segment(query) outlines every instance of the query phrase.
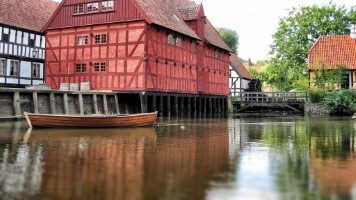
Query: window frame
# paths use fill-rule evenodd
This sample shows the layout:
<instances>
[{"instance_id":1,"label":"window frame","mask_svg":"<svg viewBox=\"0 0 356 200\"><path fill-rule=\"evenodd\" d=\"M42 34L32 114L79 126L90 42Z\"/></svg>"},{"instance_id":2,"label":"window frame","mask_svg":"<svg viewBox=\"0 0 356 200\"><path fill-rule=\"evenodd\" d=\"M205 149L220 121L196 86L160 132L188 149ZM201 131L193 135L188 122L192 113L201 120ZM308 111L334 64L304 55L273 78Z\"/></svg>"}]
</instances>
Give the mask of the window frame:
<instances>
[{"instance_id":1,"label":"window frame","mask_svg":"<svg viewBox=\"0 0 356 200\"><path fill-rule=\"evenodd\" d=\"M106 62L95 62L94 65L94 72L106 72L107 66Z\"/></svg>"},{"instance_id":2,"label":"window frame","mask_svg":"<svg viewBox=\"0 0 356 200\"><path fill-rule=\"evenodd\" d=\"M175 38L175 45L179 47L182 47L182 38L178 36Z\"/></svg>"},{"instance_id":3,"label":"window frame","mask_svg":"<svg viewBox=\"0 0 356 200\"><path fill-rule=\"evenodd\" d=\"M87 71L87 64L85 63L76 63L75 66L75 73L86 73Z\"/></svg>"},{"instance_id":4,"label":"window frame","mask_svg":"<svg viewBox=\"0 0 356 200\"><path fill-rule=\"evenodd\" d=\"M77 38L77 44L78 46L87 45L89 44L89 36L87 35L78 35Z\"/></svg>"},{"instance_id":5,"label":"window frame","mask_svg":"<svg viewBox=\"0 0 356 200\"><path fill-rule=\"evenodd\" d=\"M4 58L0 58L0 76L2 76L6 75L6 59Z\"/></svg>"},{"instance_id":6,"label":"window frame","mask_svg":"<svg viewBox=\"0 0 356 200\"><path fill-rule=\"evenodd\" d=\"M33 62L32 65L32 77L35 78L40 78L41 76L40 71L41 73L41 63Z\"/></svg>"},{"instance_id":7,"label":"window frame","mask_svg":"<svg viewBox=\"0 0 356 200\"><path fill-rule=\"evenodd\" d=\"M108 39L108 35L107 33L103 33L101 34L95 34L94 37L94 43L97 44L106 44Z\"/></svg>"},{"instance_id":8,"label":"window frame","mask_svg":"<svg viewBox=\"0 0 356 200\"><path fill-rule=\"evenodd\" d=\"M73 6L73 14L76 15L80 14L84 14L84 4L77 4Z\"/></svg>"},{"instance_id":9,"label":"window frame","mask_svg":"<svg viewBox=\"0 0 356 200\"><path fill-rule=\"evenodd\" d=\"M215 52L215 56L213 56L217 59L221 58L220 57L220 51L216 49Z\"/></svg>"},{"instance_id":10,"label":"window frame","mask_svg":"<svg viewBox=\"0 0 356 200\"><path fill-rule=\"evenodd\" d=\"M171 45L175 45L175 38L173 34L169 33L168 32L167 39L167 43Z\"/></svg>"},{"instance_id":11,"label":"window frame","mask_svg":"<svg viewBox=\"0 0 356 200\"><path fill-rule=\"evenodd\" d=\"M99 2L89 2L91 3L87 3L86 6L87 9L86 10L87 13L94 13L99 12Z\"/></svg>"},{"instance_id":12,"label":"window frame","mask_svg":"<svg viewBox=\"0 0 356 200\"><path fill-rule=\"evenodd\" d=\"M19 64L19 60L10 60L10 69L9 76L18 76L19 74L19 67L20 69ZM17 63L17 65L15 66L12 64Z\"/></svg>"},{"instance_id":13,"label":"window frame","mask_svg":"<svg viewBox=\"0 0 356 200\"><path fill-rule=\"evenodd\" d=\"M106 1L102 1L101 4L101 11L105 12L109 11L113 11L114 9L114 2L113 0L110 0Z\"/></svg>"}]
</instances>

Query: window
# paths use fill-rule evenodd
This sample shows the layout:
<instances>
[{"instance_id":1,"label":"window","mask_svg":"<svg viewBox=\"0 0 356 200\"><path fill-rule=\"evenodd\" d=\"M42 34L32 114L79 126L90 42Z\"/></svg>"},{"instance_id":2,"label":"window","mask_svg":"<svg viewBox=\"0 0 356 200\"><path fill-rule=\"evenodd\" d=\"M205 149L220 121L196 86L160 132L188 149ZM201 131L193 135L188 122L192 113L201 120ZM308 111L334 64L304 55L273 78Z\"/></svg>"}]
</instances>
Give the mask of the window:
<instances>
[{"instance_id":1,"label":"window","mask_svg":"<svg viewBox=\"0 0 356 200\"><path fill-rule=\"evenodd\" d=\"M182 39L180 37L176 37L176 44L175 42L176 46L182 47Z\"/></svg>"},{"instance_id":2,"label":"window","mask_svg":"<svg viewBox=\"0 0 356 200\"><path fill-rule=\"evenodd\" d=\"M174 45L175 44L175 40L173 35L172 34L168 34L168 39L167 37L168 41L168 44L170 44Z\"/></svg>"},{"instance_id":3,"label":"window","mask_svg":"<svg viewBox=\"0 0 356 200\"><path fill-rule=\"evenodd\" d=\"M34 47L35 45L35 35L34 34L30 34L29 45L29 46Z\"/></svg>"},{"instance_id":4,"label":"window","mask_svg":"<svg viewBox=\"0 0 356 200\"><path fill-rule=\"evenodd\" d=\"M107 34L99 34L95 35L95 44L105 44L107 41Z\"/></svg>"},{"instance_id":5,"label":"window","mask_svg":"<svg viewBox=\"0 0 356 200\"><path fill-rule=\"evenodd\" d=\"M106 71L106 63L104 62L100 62L102 63L94 63L94 71L98 72L102 71L100 72Z\"/></svg>"},{"instance_id":6,"label":"window","mask_svg":"<svg viewBox=\"0 0 356 200\"><path fill-rule=\"evenodd\" d=\"M98 9L99 7L98 3L88 3L87 6L87 11L88 13L97 12L100 10Z\"/></svg>"},{"instance_id":7,"label":"window","mask_svg":"<svg viewBox=\"0 0 356 200\"><path fill-rule=\"evenodd\" d=\"M2 41L7 42L9 41L9 29L7 28L3 28Z\"/></svg>"},{"instance_id":8,"label":"window","mask_svg":"<svg viewBox=\"0 0 356 200\"><path fill-rule=\"evenodd\" d=\"M86 64L84 63L80 64L76 64L76 72L77 72L81 73L86 72Z\"/></svg>"},{"instance_id":9,"label":"window","mask_svg":"<svg viewBox=\"0 0 356 200\"><path fill-rule=\"evenodd\" d=\"M40 77L40 63L33 63L32 76L32 77L36 78Z\"/></svg>"},{"instance_id":10,"label":"window","mask_svg":"<svg viewBox=\"0 0 356 200\"><path fill-rule=\"evenodd\" d=\"M73 10L73 14L80 14L84 13L84 5L74 5Z\"/></svg>"},{"instance_id":11,"label":"window","mask_svg":"<svg viewBox=\"0 0 356 200\"><path fill-rule=\"evenodd\" d=\"M0 75L5 75L5 59L0 59Z\"/></svg>"},{"instance_id":12,"label":"window","mask_svg":"<svg viewBox=\"0 0 356 200\"><path fill-rule=\"evenodd\" d=\"M217 50L215 50L215 58L219 58L220 56L220 52Z\"/></svg>"},{"instance_id":13,"label":"window","mask_svg":"<svg viewBox=\"0 0 356 200\"><path fill-rule=\"evenodd\" d=\"M103 1L102 4L102 11L109 11L114 9L114 2L112 1Z\"/></svg>"},{"instance_id":14,"label":"window","mask_svg":"<svg viewBox=\"0 0 356 200\"><path fill-rule=\"evenodd\" d=\"M88 36L78 36L77 39L77 44L80 45L87 45L88 43Z\"/></svg>"},{"instance_id":15,"label":"window","mask_svg":"<svg viewBox=\"0 0 356 200\"><path fill-rule=\"evenodd\" d=\"M23 43L24 45L28 45L29 43L29 33L25 32L23 34Z\"/></svg>"},{"instance_id":16,"label":"window","mask_svg":"<svg viewBox=\"0 0 356 200\"><path fill-rule=\"evenodd\" d=\"M21 44L22 42L22 31L17 31L16 39L16 43Z\"/></svg>"},{"instance_id":17,"label":"window","mask_svg":"<svg viewBox=\"0 0 356 200\"><path fill-rule=\"evenodd\" d=\"M10 63L10 76L17 76L19 72L19 61L15 60L11 60Z\"/></svg>"}]
</instances>

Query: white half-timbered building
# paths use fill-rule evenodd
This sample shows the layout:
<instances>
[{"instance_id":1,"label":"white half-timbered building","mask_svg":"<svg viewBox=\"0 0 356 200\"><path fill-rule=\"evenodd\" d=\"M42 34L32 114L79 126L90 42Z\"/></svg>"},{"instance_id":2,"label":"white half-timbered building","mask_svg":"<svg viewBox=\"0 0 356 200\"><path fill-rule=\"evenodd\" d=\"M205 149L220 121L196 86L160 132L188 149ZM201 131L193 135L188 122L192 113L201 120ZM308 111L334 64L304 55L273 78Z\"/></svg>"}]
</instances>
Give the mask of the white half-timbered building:
<instances>
[{"instance_id":1,"label":"white half-timbered building","mask_svg":"<svg viewBox=\"0 0 356 200\"><path fill-rule=\"evenodd\" d=\"M40 32L41 28L45 25L59 4L50 0L5 0L0 2L0 85L2 87L22 87L44 83L44 71L45 39L44 34Z\"/></svg>"},{"instance_id":2,"label":"white half-timbered building","mask_svg":"<svg viewBox=\"0 0 356 200\"><path fill-rule=\"evenodd\" d=\"M230 92L230 96L239 96L239 93L244 91L249 88L249 84L252 78L248 71L246 69L239 60L236 54L232 54L230 57L230 68L229 66L230 73L229 84Z\"/></svg>"}]
</instances>

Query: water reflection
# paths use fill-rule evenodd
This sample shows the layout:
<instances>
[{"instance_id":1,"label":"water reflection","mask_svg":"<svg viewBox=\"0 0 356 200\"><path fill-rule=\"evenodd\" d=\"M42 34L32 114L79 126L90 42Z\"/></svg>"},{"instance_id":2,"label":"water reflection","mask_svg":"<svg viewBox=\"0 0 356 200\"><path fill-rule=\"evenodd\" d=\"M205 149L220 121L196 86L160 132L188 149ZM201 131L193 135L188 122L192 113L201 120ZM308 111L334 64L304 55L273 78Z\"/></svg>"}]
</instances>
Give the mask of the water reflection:
<instances>
[{"instance_id":1,"label":"water reflection","mask_svg":"<svg viewBox=\"0 0 356 200\"><path fill-rule=\"evenodd\" d=\"M27 129L26 122L0 123L0 199L153 199L351 199L356 198L356 176L352 173L356 166L355 145L355 121L347 118L326 118L310 119L301 117L295 118L241 118L219 119L162 119L158 128L118 129Z\"/></svg>"},{"instance_id":2,"label":"water reflection","mask_svg":"<svg viewBox=\"0 0 356 200\"><path fill-rule=\"evenodd\" d=\"M24 125L19 124L4 131L1 135L4 139L0 146L1 161L0 195L5 198L62 199L204 199L206 190L210 187L209 180L216 180L222 182L228 182L221 174L236 171L229 164L229 139L227 121L223 120L193 120L164 120L159 128L112 129L26 129Z\"/></svg>"}]
</instances>

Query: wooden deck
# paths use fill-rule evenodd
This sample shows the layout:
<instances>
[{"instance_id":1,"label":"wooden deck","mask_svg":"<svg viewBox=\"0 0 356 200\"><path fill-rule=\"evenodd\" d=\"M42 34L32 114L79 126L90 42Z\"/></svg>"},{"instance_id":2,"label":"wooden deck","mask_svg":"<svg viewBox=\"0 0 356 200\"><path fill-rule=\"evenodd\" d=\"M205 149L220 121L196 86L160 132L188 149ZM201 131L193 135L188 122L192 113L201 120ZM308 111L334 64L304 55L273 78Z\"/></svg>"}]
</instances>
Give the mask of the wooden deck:
<instances>
[{"instance_id":1,"label":"wooden deck","mask_svg":"<svg viewBox=\"0 0 356 200\"><path fill-rule=\"evenodd\" d=\"M293 111L299 112L303 112L304 103L307 99L307 93L303 92L240 92L237 101L234 102L234 106L239 108L235 111L238 113L246 110L246 109L258 107L262 108L279 109L289 109Z\"/></svg>"}]
</instances>

